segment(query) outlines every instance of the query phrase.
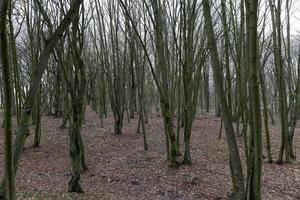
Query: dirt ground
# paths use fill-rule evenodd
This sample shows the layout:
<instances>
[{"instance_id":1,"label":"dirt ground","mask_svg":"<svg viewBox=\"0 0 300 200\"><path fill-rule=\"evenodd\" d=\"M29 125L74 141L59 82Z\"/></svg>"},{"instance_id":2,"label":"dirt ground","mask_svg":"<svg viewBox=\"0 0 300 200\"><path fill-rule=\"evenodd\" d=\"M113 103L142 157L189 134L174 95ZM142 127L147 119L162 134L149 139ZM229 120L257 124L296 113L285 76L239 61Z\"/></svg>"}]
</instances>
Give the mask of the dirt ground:
<instances>
[{"instance_id":1,"label":"dirt ground","mask_svg":"<svg viewBox=\"0 0 300 200\"><path fill-rule=\"evenodd\" d=\"M18 199L47 200L71 199L110 200L143 200L163 200L174 199L178 200L207 199L212 200L225 199L231 188L231 182L228 164L228 155L226 139L224 132L221 139L217 139L221 120L210 115L199 116L194 122L191 148L193 165L189 166L181 166L177 169L169 169L165 153L165 142L161 118L153 117L146 126L149 148L148 152L144 153L142 135L136 133L138 119L133 119L129 124L126 118L122 135L118 136L113 133L113 122L112 118L105 119L103 129L100 125L100 119L88 107L86 115L86 122L82 130L86 153L86 157L89 170L82 174L81 182L84 192L83 194L68 194L67 185L71 175L71 170L68 149L69 138L67 129L58 129L62 119L46 116L42 117L42 140L40 148L32 148L33 133L30 135L24 150L16 178L17 192ZM263 199L289 200L300 199L300 162L298 161L290 165L267 164L264 160L262 184ZM276 158L279 149L280 139L279 125L271 127L273 157ZM3 130L1 127L0 138L0 176L3 177ZM300 126L296 129L295 140L296 155L300 155ZM241 155L244 152L242 148L243 140L239 138Z\"/></svg>"}]
</instances>

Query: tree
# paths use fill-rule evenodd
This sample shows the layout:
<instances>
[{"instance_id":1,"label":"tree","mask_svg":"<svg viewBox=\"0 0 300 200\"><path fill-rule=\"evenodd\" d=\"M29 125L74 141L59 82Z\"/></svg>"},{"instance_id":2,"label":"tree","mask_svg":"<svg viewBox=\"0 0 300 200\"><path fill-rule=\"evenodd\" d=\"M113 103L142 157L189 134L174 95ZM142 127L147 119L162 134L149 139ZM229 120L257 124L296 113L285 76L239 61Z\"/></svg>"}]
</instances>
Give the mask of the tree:
<instances>
[{"instance_id":1,"label":"tree","mask_svg":"<svg viewBox=\"0 0 300 200\"><path fill-rule=\"evenodd\" d=\"M203 66L205 62L206 53L204 51L204 36L200 41L200 50L196 51L195 48L195 42L198 39L196 34L196 30L199 29L196 25L197 15L197 1L193 1L181 2L182 26L182 31L183 49L182 77L184 96L183 109L184 131L184 143L185 143L183 163L187 164L191 164L190 146L190 142L191 132L193 121L195 117L198 100L198 92L200 87L201 71ZM199 60L195 59L197 56Z\"/></svg>"},{"instance_id":2,"label":"tree","mask_svg":"<svg viewBox=\"0 0 300 200\"><path fill-rule=\"evenodd\" d=\"M14 170L16 173L19 162L22 150L24 146L27 137L29 120L31 113L35 97L39 89L41 80L46 67L48 63L49 58L53 50L59 39L63 34L68 27L72 20L74 16L78 14L78 10L83 0L73 0L69 10L54 32L49 37L46 41L45 47L42 50L38 60L36 76L32 79L30 83L30 87L26 95L24 105L22 110L20 119L20 123L17 128L17 135L14 144ZM4 198L6 190L5 185L6 179L5 177L1 184L0 191L0 199Z\"/></svg>"},{"instance_id":3,"label":"tree","mask_svg":"<svg viewBox=\"0 0 300 200\"><path fill-rule=\"evenodd\" d=\"M113 114L115 122L115 134L122 134L123 123L123 119L125 106L126 97L125 92L125 70L127 66L128 48L128 42L127 37L120 38L127 35L127 31L126 27L122 34L120 34L121 27L120 12L120 8L119 4L115 1L109 1L107 4L108 13L105 13L103 8L101 8L102 3L98 2L95 3L98 30L97 37L94 34L94 38L96 44L98 36L101 47L103 51L96 50L98 55L104 68L105 73L109 90L108 91L111 107ZM108 20L107 24L104 19L105 14L107 14Z\"/></svg>"},{"instance_id":4,"label":"tree","mask_svg":"<svg viewBox=\"0 0 300 200\"><path fill-rule=\"evenodd\" d=\"M173 91L171 82L172 73L171 68L169 64L169 52L168 45L165 41L168 37L167 30L165 26L165 5L162 5L161 2L156 0L152 1L150 7L146 4L148 12L151 7L153 12L151 13L152 25L154 29L152 37L155 38L154 43L154 51L156 68L154 69L148 50L130 14L126 5L122 0L119 0L124 10L132 25L133 29L139 40L142 45L144 51L147 59L149 63L152 75L158 89L160 97L161 109L162 115L164 119L164 126L166 141L166 145L167 159L171 161L171 166L177 166L177 159L178 147L176 144L176 136L173 127L173 117L174 112L171 97Z\"/></svg>"},{"instance_id":5,"label":"tree","mask_svg":"<svg viewBox=\"0 0 300 200\"><path fill-rule=\"evenodd\" d=\"M5 132L5 184L7 189L6 194L6 200L16 200L15 191L15 174L13 158L13 151L12 124L12 99L11 78L12 80L11 73L11 67L9 62L8 47L7 20L8 14L7 16L9 6L11 2L8 0L1 0L0 3L0 52L1 52L0 56L1 60L3 81L4 84L5 102L4 124Z\"/></svg>"},{"instance_id":6,"label":"tree","mask_svg":"<svg viewBox=\"0 0 300 200\"><path fill-rule=\"evenodd\" d=\"M279 155L277 162L282 164L283 154L285 151L286 162L290 163L292 158L289 140L288 121L288 116L287 95L286 88L285 73L283 68L282 51L282 41L281 37L282 33L281 28L281 0L277 0L277 7L275 10L275 1L269 0L269 5L271 10L272 28L273 50L274 54L275 66L275 71L277 83L279 98L279 106L281 122L281 128L282 140Z\"/></svg>"},{"instance_id":7,"label":"tree","mask_svg":"<svg viewBox=\"0 0 300 200\"><path fill-rule=\"evenodd\" d=\"M221 2L221 10L222 16L221 18L223 26L224 31L223 35L224 39L224 59L225 59L224 63L226 74L225 72L226 86L227 100L229 108L231 112L233 111L232 100L231 78L230 65L230 57L229 52L230 44L229 33L227 24L228 24L227 20L226 9L226 2L227 1L223 0Z\"/></svg>"},{"instance_id":8,"label":"tree","mask_svg":"<svg viewBox=\"0 0 300 200\"><path fill-rule=\"evenodd\" d=\"M37 3L32 2L34 6L30 7L23 6L26 11L26 29L27 29L30 57L31 72L30 74L32 78L36 75L38 58L42 44L42 38L41 23L42 23L40 11L39 13ZM34 104L33 108L32 117L33 124L35 125L34 138L34 142L33 146L35 147L39 147L40 143L41 135L41 89L42 84L41 83L38 89L37 94L34 100Z\"/></svg>"},{"instance_id":9,"label":"tree","mask_svg":"<svg viewBox=\"0 0 300 200\"><path fill-rule=\"evenodd\" d=\"M81 58L81 51L78 47L77 41L78 37L77 31L78 29L79 17L75 16L72 23L71 42L72 51L72 55L74 62L73 64L74 68L74 75L72 75L73 79L69 85L70 89L72 113L72 118L70 121L70 154L71 162L73 170L73 174L71 179L69 183L69 191L74 192L81 193L83 191L79 183L81 170L83 167L83 170L87 170L86 164L84 158L83 144L81 134L81 128L83 121L83 116L85 111L84 102L84 92L86 88L86 77L85 66ZM67 75L65 72L65 77Z\"/></svg>"},{"instance_id":10,"label":"tree","mask_svg":"<svg viewBox=\"0 0 300 200\"><path fill-rule=\"evenodd\" d=\"M20 31L20 30L15 34L14 30L14 26L12 18L12 11L14 7L14 3L13 1L10 5L9 14L8 16L9 20L9 41L13 66L13 87L15 88L15 92L13 92L13 99L15 102L15 109L17 117L17 122L19 125L21 111L22 99L22 88L20 84L20 67L18 63L17 53L16 42L16 37L19 35ZM19 29L21 29L23 23L21 22Z\"/></svg>"},{"instance_id":11,"label":"tree","mask_svg":"<svg viewBox=\"0 0 300 200\"><path fill-rule=\"evenodd\" d=\"M228 143L229 153L229 162L232 180L233 190L234 199L244 199L245 196L244 179L239 152L236 140L234 133L234 129L232 123L232 118L230 110L227 102L225 93L222 85L223 83L223 77L221 67L219 61L219 54L217 50L217 46L214 32L210 9L209 0L203 0L203 7L205 26L207 38L208 46L210 54L211 61L214 77L214 81L218 98L221 105L221 111Z\"/></svg>"},{"instance_id":12,"label":"tree","mask_svg":"<svg viewBox=\"0 0 300 200\"><path fill-rule=\"evenodd\" d=\"M261 188L262 154L262 138L260 104L259 81L258 75L259 71L258 52L258 43L257 28L258 14L257 10L258 6L258 0L254 0L246 3L247 12L246 13L249 20L247 24L247 41L249 42L248 59L248 66L250 73L249 89L250 93L250 98L249 107L251 119L250 120L250 131L249 152L248 158L249 162L248 164L248 168L247 193L247 199L254 199L261 200Z\"/></svg>"}]
</instances>

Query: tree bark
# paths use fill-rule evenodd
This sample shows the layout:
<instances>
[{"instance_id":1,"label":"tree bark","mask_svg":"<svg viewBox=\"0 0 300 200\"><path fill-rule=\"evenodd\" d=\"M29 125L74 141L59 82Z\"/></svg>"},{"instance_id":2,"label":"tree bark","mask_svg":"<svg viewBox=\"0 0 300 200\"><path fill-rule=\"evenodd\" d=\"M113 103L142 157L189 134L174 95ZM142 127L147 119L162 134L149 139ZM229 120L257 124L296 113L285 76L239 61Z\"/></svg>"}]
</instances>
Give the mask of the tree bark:
<instances>
[{"instance_id":1,"label":"tree bark","mask_svg":"<svg viewBox=\"0 0 300 200\"><path fill-rule=\"evenodd\" d=\"M11 2L8 0L2 0L0 3L0 49L1 54L0 55L1 60L3 82L4 86L5 102L4 107L5 105L4 116L4 131L5 139L4 143L5 155L4 154L5 172L6 197L7 200L16 200L15 178L15 174L13 158L13 148L12 125L12 97L11 78L12 80L11 73L11 67L9 63L8 46L7 22L7 15L9 6ZM4 195L1 195L0 198L4 198Z\"/></svg>"},{"instance_id":2,"label":"tree bark","mask_svg":"<svg viewBox=\"0 0 300 200\"><path fill-rule=\"evenodd\" d=\"M258 2L257 0L253 0L246 3L247 10L247 14L249 19L247 30L248 35L247 35L249 43L248 64L249 69L250 73L249 90L251 93L249 100L251 114L250 112L251 119L250 122L251 129L250 138L250 143L249 148L251 148L249 157L251 165L247 167L250 168L250 173L248 173L247 198L249 200L255 199L256 200L261 200L261 184L262 162L262 134L260 106L259 77L258 79L259 68L258 55L258 51L257 22L258 18L257 14Z\"/></svg>"}]
</instances>

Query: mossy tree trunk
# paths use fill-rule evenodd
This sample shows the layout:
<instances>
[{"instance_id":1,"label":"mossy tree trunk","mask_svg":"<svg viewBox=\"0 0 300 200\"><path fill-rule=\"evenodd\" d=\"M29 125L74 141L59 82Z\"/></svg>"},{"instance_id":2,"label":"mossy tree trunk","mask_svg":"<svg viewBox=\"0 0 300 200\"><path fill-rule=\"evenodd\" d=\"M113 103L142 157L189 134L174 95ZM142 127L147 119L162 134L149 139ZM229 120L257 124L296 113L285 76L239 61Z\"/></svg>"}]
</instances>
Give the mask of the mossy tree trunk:
<instances>
[{"instance_id":1,"label":"mossy tree trunk","mask_svg":"<svg viewBox=\"0 0 300 200\"><path fill-rule=\"evenodd\" d=\"M8 34L7 27L8 9L11 2L8 0L2 0L0 3L0 49L1 55L0 53L0 58L2 69L2 73L4 88L5 100L4 107L5 105L4 112L4 148L5 152L4 157L5 173L5 177L6 195L1 197L10 200L16 200L15 176L15 172L13 156L13 148L12 125L12 84L11 67L9 62L8 45Z\"/></svg>"},{"instance_id":2,"label":"mossy tree trunk","mask_svg":"<svg viewBox=\"0 0 300 200\"><path fill-rule=\"evenodd\" d=\"M253 200L251 199L260 200L261 198L261 184L262 162L262 126L260 108L260 102L259 79L259 69L258 38L257 30L258 22L258 1L254 0L246 3L247 12L246 13L250 23L247 23L247 40L249 41L248 58L248 66L250 74L249 87L249 91L251 91L249 99L249 109L251 113L248 115L251 117L250 122L250 140L248 148L251 149L249 155L248 155L250 166L248 164L247 184L247 188L246 199Z\"/></svg>"}]
</instances>

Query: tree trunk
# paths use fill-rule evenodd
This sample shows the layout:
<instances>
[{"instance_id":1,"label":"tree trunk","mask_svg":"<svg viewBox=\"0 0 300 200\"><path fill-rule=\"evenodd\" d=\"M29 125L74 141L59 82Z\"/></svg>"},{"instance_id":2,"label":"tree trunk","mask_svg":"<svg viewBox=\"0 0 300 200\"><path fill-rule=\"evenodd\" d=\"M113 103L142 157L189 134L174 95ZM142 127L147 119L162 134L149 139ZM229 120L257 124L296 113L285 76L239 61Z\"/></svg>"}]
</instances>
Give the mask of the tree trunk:
<instances>
[{"instance_id":1,"label":"tree trunk","mask_svg":"<svg viewBox=\"0 0 300 200\"><path fill-rule=\"evenodd\" d=\"M35 128L34 143L33 147L38 147L40 146L41 134L41 85L40 88L38 92L37 96L35 100L36 101L35 106L35 113L36 111L34 122L35 120Z\"/></svg>"},{"instance_id":2,"label":"tree trunk","mask_svg":"<svg viewBox=\"0 0 300 200\"><path fill-rule=\"evenodd\" d=\"M9 64L8 43L7 36L8 38L7 29L7 15L9 6L11 2L8 0L2 0L0 3L0 49L1 55L0 53L0 58L2 69L2 73L4 88L5 99L4 122L4 146L5 152L4 156L5 174L5 178L6 194L5 196L7 200L16 200L15 178L15 174L13 158L13 148L12 125L12 103L11 72L11 68ZM0 199L4 199L4 195L0 195Z\"/></svg>"},{"instance_id":3,"label":"tree trunk","mask_svg":"<svg viewBox=\"0 0 300 200\"><path fill-rule=\"evenodd\" d=\"M250 126L251 127L249 151L250 153L249 157L250 163L250 167L248 164L248 169L250 169L248 174L247 199L252 200L252 199L259 200L261 199L261 184L262 162L262 134L260 106L259 77L258 79L258 75L259 71L258 58L258 47L257 26L258 14L257 10L258 6L258 0L254 0L246 3L247 13L249 21L247 28L247 38L249 42L248 65L250 73L249 91L251 91L249 101L250 109L251 113Z\"/></svg>"},{"instance_id":4,"label":"tree trunk","mask_svg":"<svg viewBox=\"0 0 300 200\"><path fill-rule=\"evenodd\" d=\"M221 111L228 143L229 152L230 168L232 179L233 191L235 199L245 199L244 180L242 168L237 142L234 133L234 129L232 123L232 118L230 110L228 106L225 93L223 87L223 79L222 70L219 62L219 58L215 36L214 32L209 3L209 0L203 0L202 2L203 4L204 20L210 55L214 77L214 81L217 94L219 101L221 105Z\"/></svg>"},{"instance_id":5,"label":"tree trunk","mask_svg":"<svg viewBox=\"0 0 300 200\"><path fill-rule=\"evenodd\" d=\"M73 170L73 174L70 181L69 182L69 187L68 191L71 192L82 193L83 191L80 185L79 180L80 182L81 164L81 160L80 145L80 141L79 137L80 133L80 128L79 121L77 121L77 116L75 115L74 114L73 121L74 119L73 123L70 128L70 145L69 150L70 148L70 153L71 162Z\"/></svg>"},{"instance_id":6,"label":"tree trunk","mask_svg":"<svg viewBox=\"0 0 300 200\"><path fill-rule=\"evenodd\" d=\"M275 69L277 80L278 91L279 99L279 106L281 122L281 132L282 140L278 158L276 163L282 163L283 155L285 149L286 162L290 164L291 160L290 147L288 139L288 119L287 96L285 79L285 75L281 52L281 15L281 0L278 0L276 11L274 10L274 6L271 0L269 2L271 10L272 26L273 30L272 34L273 42L274 53L275 65Z\"/></svg>"}]
</instances>

